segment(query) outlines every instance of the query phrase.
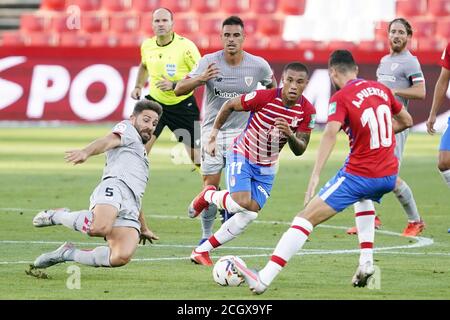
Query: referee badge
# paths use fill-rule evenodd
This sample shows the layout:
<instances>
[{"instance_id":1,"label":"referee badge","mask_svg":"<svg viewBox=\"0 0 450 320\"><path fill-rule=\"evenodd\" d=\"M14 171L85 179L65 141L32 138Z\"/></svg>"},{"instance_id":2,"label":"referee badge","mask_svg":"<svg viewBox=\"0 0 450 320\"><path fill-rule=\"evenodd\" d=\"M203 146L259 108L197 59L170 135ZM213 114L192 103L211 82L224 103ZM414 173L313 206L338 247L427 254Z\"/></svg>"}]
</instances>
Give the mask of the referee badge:
<instances>
[{"instance_id":1,"label":"referee badge","mask_svg":"<svg viewBox=\"0 0 450 320\"><path fill-rule=\"evenodd\" d=\"M172 77L175 75L176 71L176 64L166 64L166 71L169 76Z\"/></svg>"}]
</instances>

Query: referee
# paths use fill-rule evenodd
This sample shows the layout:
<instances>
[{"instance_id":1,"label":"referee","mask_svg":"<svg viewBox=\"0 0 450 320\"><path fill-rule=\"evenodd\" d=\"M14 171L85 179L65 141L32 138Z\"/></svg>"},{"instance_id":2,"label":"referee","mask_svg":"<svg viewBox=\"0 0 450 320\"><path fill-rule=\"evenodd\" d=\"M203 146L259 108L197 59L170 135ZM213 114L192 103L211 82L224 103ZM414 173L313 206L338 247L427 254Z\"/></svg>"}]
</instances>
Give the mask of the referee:
<instances>
[{"instance_id":1,"label":"referee","mask_svg":"<svg viewBox=\"0 0 450 320\"><path fill-rule=\"evenodd\" d=\"M194 69L200 58L199 50L193 42L173 32L173 14L168 8L158 8L153 12L152 21L152 26L155 36L144 41L141 46L141 60L134 90L130 93L132 98L137 100L141 99L141 91L148 78L149 82L149 94L146 98L157 102L163 107L163 114L155 130L151 139L145 146L148 154L154 143L166 125L175 134L179 142L183 142L193 163L198 167L200 162L199 155L200 140L199 111L193 92L177 97L173 91L177 82L183 78Z\"/></svg>"}]
</instances>

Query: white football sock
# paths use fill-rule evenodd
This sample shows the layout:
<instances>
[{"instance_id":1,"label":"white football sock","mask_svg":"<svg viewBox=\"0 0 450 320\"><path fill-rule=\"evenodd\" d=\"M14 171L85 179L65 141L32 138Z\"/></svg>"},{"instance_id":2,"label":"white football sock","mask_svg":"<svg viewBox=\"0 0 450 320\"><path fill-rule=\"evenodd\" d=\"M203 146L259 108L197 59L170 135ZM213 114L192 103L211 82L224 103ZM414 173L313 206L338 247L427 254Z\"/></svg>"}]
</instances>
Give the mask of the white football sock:
<instances>
[{"instance_id":1,"label":"white football sock","mask_svg":"<svg viewBox=\"0 0 450 320\"><path fill-rule=\"evenodd\" d=\"M223 224L219 230L212 236L206 241L195 249L197 252L201 252L210 251L215 248L233 239L238 235L242 233L252 221L256 219L258 214L256 212L245 210L246 211L239 212L235 214Z\"/></svg>"},{"instance_id":2,"label":"white football sock","mask_svg":"<svg viewBox=\"0 0 450 320\"><path fill-rule=\"evenodd\" d=\"M358 202L354 204L355 214L355 219L359 243L360 243L360 254L359 263L360 265L364 264L368 261L373 263L373 247L375 232L375 209L372 200L364 200Z\"/></svg>"},{"instance_id":3,"label":"white football sock","mask_svg":"<svg viewBox=\"0 0 450 320\"><path fill-rule=\"evenodd\" d=\"M107 246L100 246L90 250L84 250L76 249L70 252L69 256L65 257L68 261L74 261L84 265L92 266L97 267L111 267L110 260L110 248Z\"/></svg>"},{"instance_id":4,"label":"white football sock","mask_svg":"<svg viewBox=\"0 0 450 320\"><path fill-rule=\"evenodd\" d=\"M71 229L84 233L88 233L93 217L93 213L88 210L82 210L80 211L71 212L63 211L58 211L53 215L52 219L53 223L57 224L61 224Z\"/></svg>"},{"instance_id":5,"label":"white football sock","mask_svg":"<svg viewBox=\"0 0 450 320\"><path fill-rule=\"evenodd\" d=\"M268 287L274 279L290 259L298 250L302 248L313 228L312 224L307 220L301 217L295 217L290 227L283 235L279 241L272 255L270 260L263 269L259 271L260 280Z\"/></svg>"},{"instance_id":6,"label":"white football sock","mask_svg":"<svg viewBox=\"0 0 450 320\"><path fill-rule=\"evenodd\" d=\"M213 203L220 209L225 209L232 213L240 212L246 210L246 209L242 207L233 200L228 190L216 191L208 190L210 191L205 192L204 198L207 202L212 203Z\"/></svg>"},{"instance_id":7,"label":"white football sock","mask_svg":"<svg viewBox=\"0 0 450 320\"><path fill-rule=\"evenodd\" d=\"M400 185L396 188L393 191L399 201L403 207L405 212L408 217L408 221L412 222L416 222L421 220L417 207L412 191L406 182L402 181Z\"/></svg>"},{"instance_id":8,"label":"white football sock","mask_svg":"<svg viewBox=\"0 0 450 320\"><path fill-rule=\"evenodd\" d=\"M214 222L217 214L217 207L215 204L211 203L208 208L204 210L201 214L202 234L202 239L207 238L209 238L213 233Z\"/></svg>"},{"instance_id":9,"label":"white football sock","mask_svg":"<svg viewBox=\"0 0 450 320\"><path fill-rule=\"evenodd\" d=\"M447 183L448 187L450 187L450 169L445 171L440 171L440 173L446 183Z\"/></svg>"}]
</instances>

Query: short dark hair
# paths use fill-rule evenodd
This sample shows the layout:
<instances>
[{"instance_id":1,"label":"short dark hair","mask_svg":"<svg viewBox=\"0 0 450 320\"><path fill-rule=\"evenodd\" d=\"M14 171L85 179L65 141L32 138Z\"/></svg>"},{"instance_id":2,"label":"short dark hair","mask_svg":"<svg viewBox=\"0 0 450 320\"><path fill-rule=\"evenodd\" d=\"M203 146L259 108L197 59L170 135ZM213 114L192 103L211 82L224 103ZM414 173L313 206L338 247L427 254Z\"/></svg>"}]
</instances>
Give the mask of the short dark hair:
<instances>
[{"instance_id":1,"label":"short dark hair","mask_svg":"<svg viewBox=\"0 0 450 320\"><path fill-rule=\"evenodd\" d=\"M336 50L331 53L328 64L329 67L335 67L339 72L346 73L350 71L355 71L357 67L357 66L353 57L350 51L346 50Z\"/></svg>"},{"instance_id":2,"label":"short dark hair","mask_svg":"<svg viewBox=\"0 0 450 320\"><path fill-rule=\"evenodd\" d=\"M173 12L169 9L165 7L160 7L156 9L152 12L152 19L153 21L153 16L156 11L162 9L168 11L170 15L172 22L173 20Z\"/></svg>"},{"instance_id":3,"label":"short dark hair","mask_svg":"<svg viewBox=\"0 0 450 320\"><path fill-rule=\"evenodd\" d=\"M309 74L309 72L306 66L303 64L299 62L292 62L284 66L283 71L283 73L288 70L291 70L299 72L305 72L308 76Z\"/></svg>"},{"instance_id":4,"label":"short dark hair","mask_svg":"<svg viewBox=\"0 0 450 320\"><path fill-rule=\"evenodd\" d=\"M237 16L230 16L224 20L222 24L222 28L226 25L240 25L244 30L244 24L241 18Z\"/></svg>"},{"instance_id":5,"label":"short dark hair","mask_svg":"<svg viewBox=\"0 0 450 320\"><path fill-rule=\"evenodd\" d=\"M388 33L390 32L391 26L392 24L397 22L403 24L406 30L407 34L407 35L411 36L413 35L413 31L411 26L409 22L406 19L402 18L396 18L389 23L388 28Z\"/></svg>"},{"instance_id":6,"label":"short dark hair","mask_svg":"<svg viewBox=\"0 0 450 320\"><path fill-rule=\"evenodd\" d=\"M147 100L141 100L136 103L133 112L133 116L137 116L145 110L151 110L157 113L160 119L163 111L161 105L155 101Z\"/></svg>"}]
</instances>

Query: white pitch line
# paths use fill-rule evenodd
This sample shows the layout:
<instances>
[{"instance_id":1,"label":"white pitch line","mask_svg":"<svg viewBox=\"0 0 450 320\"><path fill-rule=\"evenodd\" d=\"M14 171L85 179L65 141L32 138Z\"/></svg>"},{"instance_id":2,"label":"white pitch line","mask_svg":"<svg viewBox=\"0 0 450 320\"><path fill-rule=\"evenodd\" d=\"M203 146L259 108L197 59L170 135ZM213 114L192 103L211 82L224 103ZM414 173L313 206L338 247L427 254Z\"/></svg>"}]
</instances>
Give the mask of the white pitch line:
<instances>
[{"instance_id":1,"label":"white pitch line","mask_svg":"<svg viewBox=\"0 0 450 320\"><path fill-rule=\"evenodd\" d=\"M432 245L434 243L433 239L424 237L411 237L418 242L408 245L402 245L378 248L374 248L374 252L379 253L394 254L394 253L388 250L419 248ZM303 249L295 255L312 255L335 254L352 254L359 253L359 249L325 250L311 249ZM26 241L4 240L0 240L0 244L60 244L60 241ZM157 261L188 260L190 257L168 257L166 258L136 258L131 260L136 262ZM259 247L235 247L225 246L220 249L237 250L268 250L272 251L275 248ZM195 245L163 244L152 244L151 247L162 248L170 247L179 248L191 248ZM192 220L192 218L186 217L159 215L152 215L152 218L161 219L171 219ZM5 208L0 208L0 211L31 211L38 212L44 209ZM292 222L280 221L260 221L253 221L257 224L277 224L290 225ZM396 252L395 254L436 255L448 256L450 253L420 253ZM376 230L377 233L393 236L402 236L398 233L384 230ZM20 261L14 262L0 261L0 265L11 264L28 264L33 261ZM341 226L335 226L322 224L317 227L337 229L346 229L349 227ZM87 242L74 242L74 244L81 245L101 245L105 243ZM255 255L239 255L242 257L267 257L271 254L257 254ZM212 258L219 258L219 256L212 256Z\"/></svg>"}]
</instances>

